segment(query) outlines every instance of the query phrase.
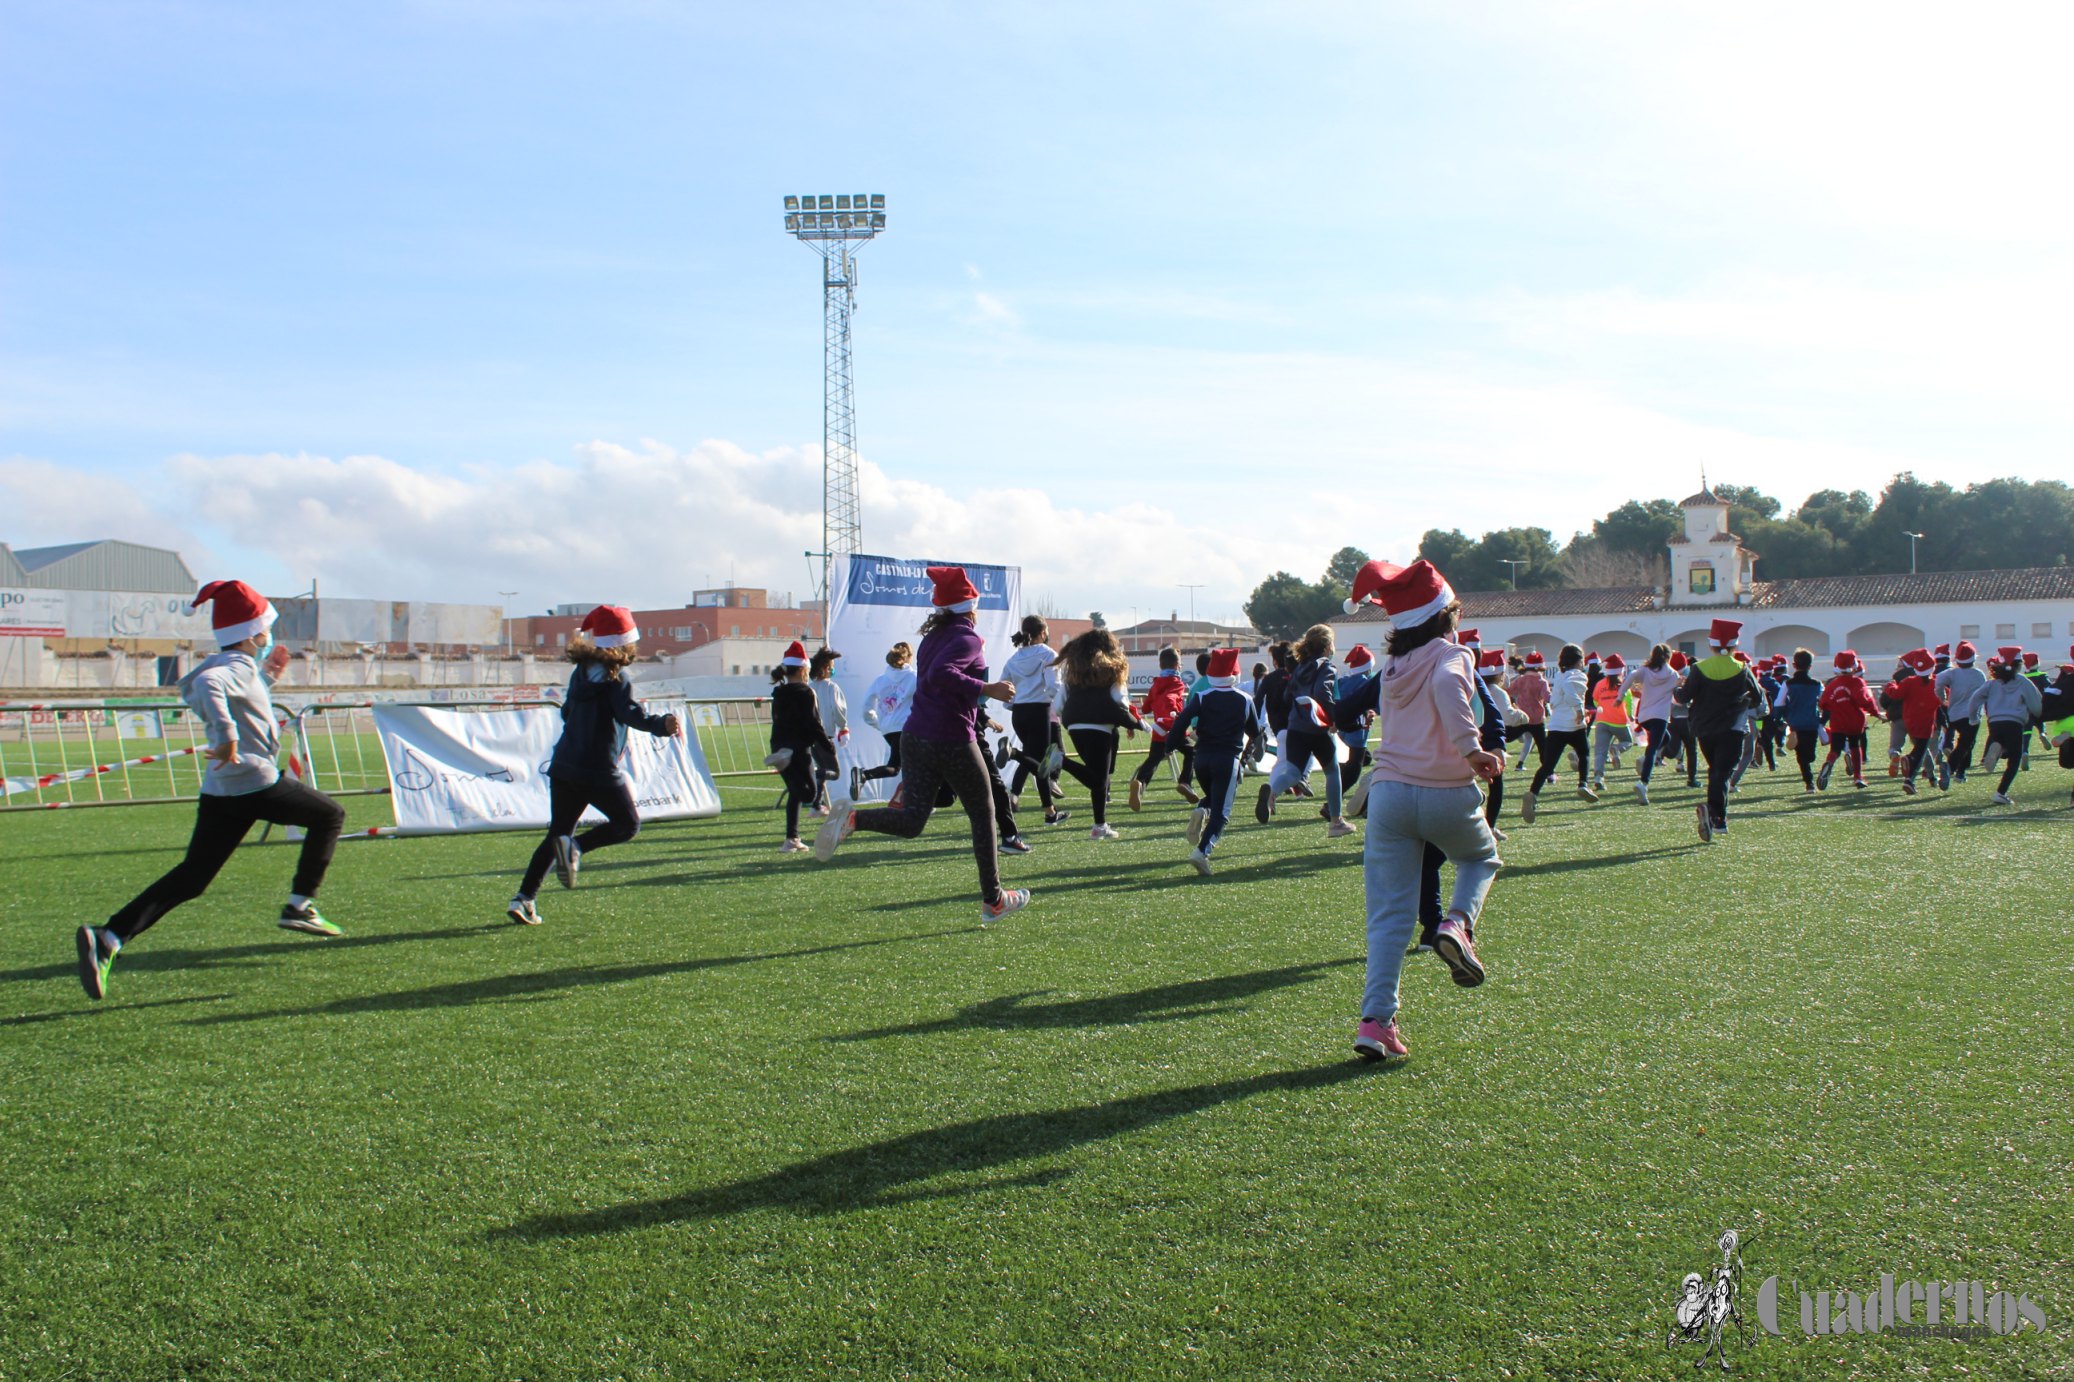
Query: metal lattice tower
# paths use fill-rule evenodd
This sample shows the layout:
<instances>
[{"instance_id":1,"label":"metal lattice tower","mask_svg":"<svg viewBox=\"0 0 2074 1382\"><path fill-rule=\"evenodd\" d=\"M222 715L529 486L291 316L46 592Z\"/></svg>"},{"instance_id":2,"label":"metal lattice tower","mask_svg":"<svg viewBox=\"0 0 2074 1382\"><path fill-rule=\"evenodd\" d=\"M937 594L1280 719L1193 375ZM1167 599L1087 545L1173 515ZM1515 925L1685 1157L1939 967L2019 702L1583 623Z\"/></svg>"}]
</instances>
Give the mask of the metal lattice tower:
<instances>
[{"instance_id":1,"label":"metal lattice tower","mask_svg":"<svg viewBox=\"0 0 2074 1382\"><path fill-rule=\"evenodd\" d=\"M824 312L824 480L823 545L819 555L822 561L818 594L824 601L829 598L828 575L834 555L853 555L861 551L861 506L858 488L850 318L856 306L856 250L886 227L884 194L815 194L784 197L786 230L818 252L823 262Z\"/></svg>"}]
</instances>

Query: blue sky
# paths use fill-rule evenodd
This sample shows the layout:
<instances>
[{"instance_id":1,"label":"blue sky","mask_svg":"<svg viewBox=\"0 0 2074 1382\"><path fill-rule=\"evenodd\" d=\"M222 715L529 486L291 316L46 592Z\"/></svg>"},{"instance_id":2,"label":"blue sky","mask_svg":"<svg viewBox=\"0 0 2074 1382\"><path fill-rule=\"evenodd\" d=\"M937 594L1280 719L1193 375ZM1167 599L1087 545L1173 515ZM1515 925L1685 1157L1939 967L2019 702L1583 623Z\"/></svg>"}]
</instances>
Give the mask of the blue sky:
<instances>
[{"instance_id":1,"label":"blue sky","mask_svg":"<svg viewBox=\"0 0 2074 1382\"><path fill-rule=\"evenodd\" d=\"M1684 494L1707 472L1797 500L1819 486L1877 488L1900 468L1955 482L2068 473L2074 210L2056 169L2074 108L2055 63L2070 33L2059 8L1401 4L885 5L812 13L753 6L610 3L13 3L0 9L0 538L22 546L104 535L174 543L211 574L251 573L271 588L396 597L669 603L728 575L803 593L819 526L820 304L815 259L780 229L785 192L885 192L891 226L863 255L856 365L869 549L1015 562L1061 611L1147 612L1187 601L1225 616L1277 565L1312 574L1345 542L1401 557L1426 527L1542 523L1562 537L1625 498Z\"/></svg>"}]
</instances>

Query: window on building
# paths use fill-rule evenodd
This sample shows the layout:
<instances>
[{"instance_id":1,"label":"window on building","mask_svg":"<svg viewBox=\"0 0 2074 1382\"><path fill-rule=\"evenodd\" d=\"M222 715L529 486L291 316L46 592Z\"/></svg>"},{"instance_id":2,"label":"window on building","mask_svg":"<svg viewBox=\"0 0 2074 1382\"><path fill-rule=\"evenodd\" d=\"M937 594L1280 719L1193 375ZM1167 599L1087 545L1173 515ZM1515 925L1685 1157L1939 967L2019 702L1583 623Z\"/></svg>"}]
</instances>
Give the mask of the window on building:
<instances>
[{"instance_id":1,"label":"window on building","mask_svg":"<svg viewBox=\"0 0 2074 1382\"><path fill-rule=\"evenodd\" d=\"M568 640L568 634L565 632L556 634L556 640L557 646L565 646Z\"/></svg>"},{"instance_id":2,"label":"window on building","mask_svg":"<svg viewBox=\"0 0 2074 1382\"><path fill-rule=\"evenodd\" d=\"M732 625L730 628L730 637L741 637L741 630L739 625Z\"/></svg>"},{"instance_id":3,"label":"window on building","mask_svg":"<svg viewBox=\"0 0 2074 1382\"><path fill-rule=\"evenodd\" d=\"M730 671L731 675L742 675L742 670L740 665L732 665Z\"/></svg>"},{"instance_id":4,"label":"window on building","mask_svg":"<svg viewBox=\"0 0 2074 1382\"><path fill-rule=\"evenodd\" d=\"M534 641L536 646L544 646L546 641L546 637L544 633L535 633Z\"/></svg>"},{"instance_id":5,"label":"window on building","mask_svg":"<svg viewBox=\"0 0 2074 1382\"><path fill-rule=\"evenodd\" d=\"M2032 627L2032 637L2051 637L2053 625L2048 621L2043 622L2033 622Z\"/></svg>"},{"instance_id":6,"label":"window on building","mask_svg":"<svg viewBox=\"0 0 2074 1382\"><path fill-rule=\"evenodd\" d=\"M1978 638L1980 634L1980 626L1976 624L1965 624L1960 626L1960 637L1968 639Z\"/></svg>"},{"instance_id":7,"label":"window on building","mask_svg":"<svg viewBox=\"0 0 2074 1382\"><path fill-rule=\"evenodd\" d=\"M2007 639L2015 637L2015 623L1999 623L1995 626L1996 630L1995 636L1999 639Z\"/></svg>"}]
</instances>

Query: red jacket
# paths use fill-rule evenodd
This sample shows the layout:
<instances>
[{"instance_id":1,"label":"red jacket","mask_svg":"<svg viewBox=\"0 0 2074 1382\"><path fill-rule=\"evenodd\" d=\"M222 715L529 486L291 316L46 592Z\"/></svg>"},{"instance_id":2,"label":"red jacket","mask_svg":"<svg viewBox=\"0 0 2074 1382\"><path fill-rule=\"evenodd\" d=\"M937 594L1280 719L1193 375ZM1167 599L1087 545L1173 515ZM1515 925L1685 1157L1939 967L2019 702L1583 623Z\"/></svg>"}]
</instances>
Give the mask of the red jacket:
<instances>
[{"instance_id":1,"label":"red jacket","mask_svg":"<svg viewBox=\"0 0 2074 1382\"><path fill-rule=\"evenodd\" d=\"M1152 726L1152 736L1155 741L1163 741L1167 730L1186 702L1187 696L1187 682L1179 672L1162 671L1154 676L1140 706L1141 713Z\"/></svg>"},{"instance_id":2,"label":"red jacket","mask_svg":"<svg viewBox=\"0 0 2074 1382\"><path fill-rule=\"evenodd\" d=\"M1863 678L1853 674L1840 674L1828 680L1818 700L1818 707L1826 716L1832 734L1857 734L1864 733L1869 716L1877 715L1878 705Z\"/></svg>"},{"instance_id":3,"label":"red jacket","mask_svg":"<svg viewBox=\"0 0 2074 1382\"><path fill-rule=\"evenodd\" d=\"M1889 691L1901 700L1904 727L1911 738L1928 739L1934 735L1941 702L1933 679L1927 676L1914 675L1889 682Z\"/></svg>"}]
</instances>

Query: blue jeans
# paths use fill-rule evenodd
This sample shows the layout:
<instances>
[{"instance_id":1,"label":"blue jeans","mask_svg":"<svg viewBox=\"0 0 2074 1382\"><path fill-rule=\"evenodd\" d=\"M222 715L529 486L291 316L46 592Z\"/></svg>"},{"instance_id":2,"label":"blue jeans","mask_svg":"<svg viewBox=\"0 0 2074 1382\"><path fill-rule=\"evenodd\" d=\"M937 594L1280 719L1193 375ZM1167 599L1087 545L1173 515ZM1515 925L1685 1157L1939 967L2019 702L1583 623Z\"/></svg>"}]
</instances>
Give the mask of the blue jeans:
<instances>
[{"instance_id":1,"label":"blue jeans","mask_svg":"<svg viewBox=\"0 0 2074 1382\"><path fill-rule=\"evenodd\" d=\"M1210 854L1229 821L1234 806L1239 780L1239 761L1237 756L1213 755L1198 748L1195 766L1197 780L1203 794L1202 806L1208 813L1199 848L1206 856Z\"/></svg>"},{"instance_id":2,"label":"blue jeans","mask_svg":"<svg viewBox=\"0 0 2074 1382\"><path fill-rule=\"evenodd\" d=\"M1451 907L1474 924L1499 865L1497 847L1481 811L1482 795L1474 784L1448 788L1423 787L1392 781L1374 782L1368 798L1364 869L1367 910L1367 982L1360 1016L1388 1024L1399 1007L1399 979L1407 948L1418 923L1423 852L1428 842L1438 847L1455 866Z\"/></svg>"}]
</instances>

